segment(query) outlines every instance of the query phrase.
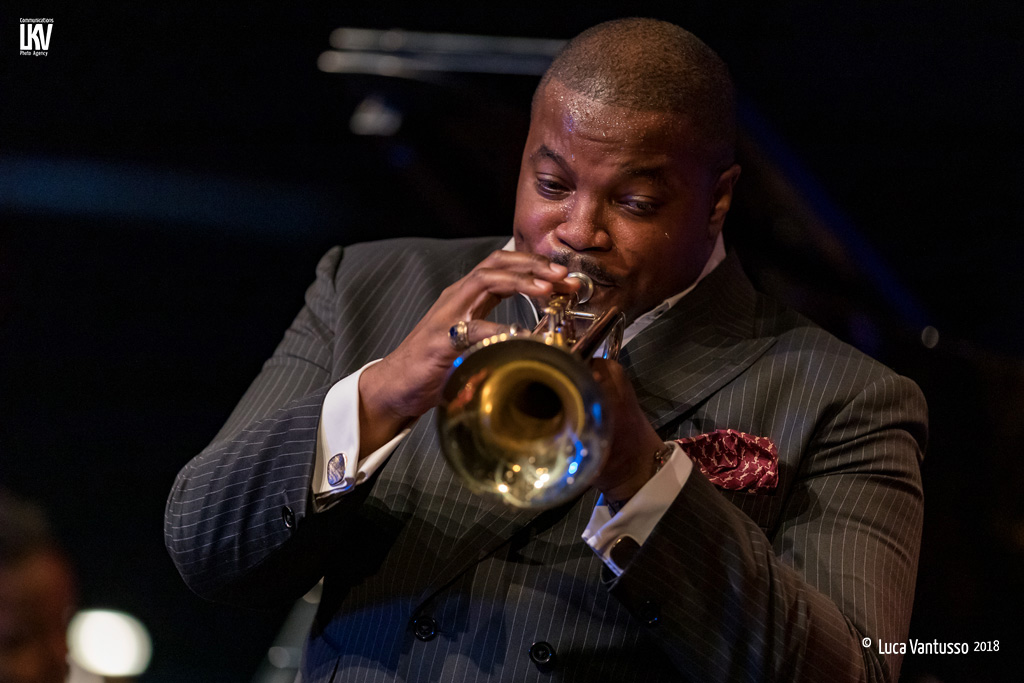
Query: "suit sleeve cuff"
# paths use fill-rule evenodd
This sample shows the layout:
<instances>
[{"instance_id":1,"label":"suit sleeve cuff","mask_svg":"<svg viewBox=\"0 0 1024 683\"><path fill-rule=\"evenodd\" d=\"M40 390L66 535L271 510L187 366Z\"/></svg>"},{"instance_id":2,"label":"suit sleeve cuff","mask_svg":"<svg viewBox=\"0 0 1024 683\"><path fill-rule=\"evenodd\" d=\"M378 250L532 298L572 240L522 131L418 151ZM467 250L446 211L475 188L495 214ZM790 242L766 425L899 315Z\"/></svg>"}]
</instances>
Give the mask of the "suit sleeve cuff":
<instances>
[{"instance_id":1,"label":"suit sleeve cuff","mask_svg":"<svg viewBox=\"0 0 1024 683\"><path fill-rule=\"evenodd\" d=\"M642 487L615 515L611 514L602 497L595 507L588 525L581 536L617 577L626 569L613 560L611 550L619 540L627 537L642 545L682 489L694 468L691 459L684 454L680 445L674 442L674 449L663 468Z\"/></svg>"},{"instance_id":2,"label":"suit sleeve cuff","mask_svg":"<svg viewBox=\"0 0 1024 683\"><path fill-rule=\"evenodd\" d=\"M391 453L410 431L411 425L377 450L360 460L359 400L358 385L363 370L380 361L378 359L369 363L336 383L328 392L323 403L318 433L312 488L314 499L321 501L352 490L355 486L369 478L386 460Z\"/></svg>"}]
</instances>

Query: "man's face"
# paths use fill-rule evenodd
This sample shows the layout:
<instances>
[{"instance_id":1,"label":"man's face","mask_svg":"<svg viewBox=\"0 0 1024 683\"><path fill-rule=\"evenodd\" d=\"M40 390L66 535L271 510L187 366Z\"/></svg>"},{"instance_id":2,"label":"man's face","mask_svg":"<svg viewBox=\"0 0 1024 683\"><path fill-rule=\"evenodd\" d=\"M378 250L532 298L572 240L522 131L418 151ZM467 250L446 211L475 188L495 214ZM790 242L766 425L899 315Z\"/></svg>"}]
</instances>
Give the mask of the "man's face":
<instances>
[{"instance_id":1,"label":"man's face","mask_svg":"<svg viewBox=\"0 0 1024 683\"><path fill-rule=\"evenodd\" d=\"M734 166L724 173L710 170L694 151L691 128L682 115L666 112L637 111L598 103L553 80L546 85L537 102L522 159L514 222L516 250L541 254L574 270L581 270L594 278L596 289L589 308L598 311L617 304L630 321L696 280L710 255L729 204L738 167Z\"/></svg>"},{"instance_id":2,"label":"man's face","mask_svg":"<svg viewBox=\"0 0 1024 683\"><path fill-rule=\"evenodd\" d=\"M13 566L0 568L0 683L63 683L66 675L66 627L73 600L71 575L63 561L49 553L40 553L31 556Z\"/></svg>"}]
</instances>

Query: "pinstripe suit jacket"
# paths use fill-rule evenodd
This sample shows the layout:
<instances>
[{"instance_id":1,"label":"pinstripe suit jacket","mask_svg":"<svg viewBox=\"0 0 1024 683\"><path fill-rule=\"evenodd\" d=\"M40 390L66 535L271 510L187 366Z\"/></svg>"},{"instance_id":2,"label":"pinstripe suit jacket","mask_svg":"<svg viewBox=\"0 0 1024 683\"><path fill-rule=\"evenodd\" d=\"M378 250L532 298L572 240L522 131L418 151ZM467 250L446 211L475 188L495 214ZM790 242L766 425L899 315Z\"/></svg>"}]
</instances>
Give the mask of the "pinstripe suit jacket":
<instances>
[{"instance_id":1,"label":"pinstripe suit jacket","mask_svg":"<svg viewBox=\"0 0 1024 683\"><path fill-rule=\"evenodd\" d=\"M335 381L396 347L447 286L504 242L503 238L448 241L410 239L332 249L321 261L305 306L214 442L182 469L168 500L165 529L167 547L189 587L210 599L246 603L296 598L324 576L324 595L303 659L304 681L569 681L896 680L901 659L861 647L861 637L900 643L907 636L923 517L919 464L926 431L926 407L918 387L754 291L733 256L630 344L621 359L655 428L667 439L729 428L770 437L780 449L779 483L776 491L752 494L717 490L696 470L622 577L608 582L600 561L580 538L597 496L592 492L572 504L542 514L512 511L478 500L455 481L439 455L432 414L422 418L380 471L328 511L313 515L309 494L322 397ZM492 316L500 322L530 322L522 296L503 300ZM547 641L557 652L552 666L539 667L526 654L534 641ZM421 641L410 625L417 617L436 627L436 636Z\"/></svg>"}]
</instances>

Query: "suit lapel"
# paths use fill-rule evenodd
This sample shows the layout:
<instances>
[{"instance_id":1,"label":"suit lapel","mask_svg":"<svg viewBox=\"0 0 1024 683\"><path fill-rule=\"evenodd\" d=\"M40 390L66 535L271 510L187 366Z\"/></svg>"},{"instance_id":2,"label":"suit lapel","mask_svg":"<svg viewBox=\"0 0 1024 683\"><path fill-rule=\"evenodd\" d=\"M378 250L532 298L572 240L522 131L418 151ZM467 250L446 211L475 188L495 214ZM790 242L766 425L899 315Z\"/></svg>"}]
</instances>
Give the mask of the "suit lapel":
<instances>
[{"instance_id":1,"label":"suit lapel","mask_svg":"<svg viewBox=\"0 0 1024 683\"><path fill-rule=\"evenodd\" d=\"M523 510L510 508L501 503L489 501L482 506L475 525L462 535L448 554L448 558L431 577L426 587L419 597L417 605L422 604L484 559L509 542L518 534L526 533L529 539L556 525L568 525L582 533L598 500L598 492L589 489L577 498L558 507L546 510Z\"/></svg>"},{"instance_id":2,"label":"suit lapel","mask_svg":"<svg viewBox=\"0 0 1024 683\"><path fill-rule=\"evenodd\" d=\"M679 416L688 412L745 370L775 343L775 338L758 336L756 332L756 294L734 255L730 254L718 267L662 317L638 335L623 352L621 361L632 381L642 407L656 429L660 429Z\"/></svg>"},{"instance_id":3,"label":"suit lapel","mask_svg":"<svg viewBox=\"0 0 1024 683\"><path fill-rule=\"evenodd\" d=\"M486 500L481 505L475 522L445 553L445 557L431 577L416 604L421 604L446 586L463 573L481 561L510 539L539 513L534 510L514 510L501 503Z\"/></svg>"}]
</instances>

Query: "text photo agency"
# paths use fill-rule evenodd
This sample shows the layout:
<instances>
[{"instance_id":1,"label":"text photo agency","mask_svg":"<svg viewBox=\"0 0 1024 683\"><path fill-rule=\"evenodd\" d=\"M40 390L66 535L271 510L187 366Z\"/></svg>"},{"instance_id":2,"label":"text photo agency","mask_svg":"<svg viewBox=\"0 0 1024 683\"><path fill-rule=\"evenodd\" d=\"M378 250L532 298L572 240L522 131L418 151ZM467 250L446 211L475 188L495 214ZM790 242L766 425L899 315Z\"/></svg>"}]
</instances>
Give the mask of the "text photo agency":
<instances>
[{"instance_id":1,"label":"text photo agency","mask_svg":"<svg viewBox=\"0 0 1024 683\"><path fill-rule=\"evenodd\" d=\"M20 56L47 56L54 22L52 18L21 18L19 25L19 42Z\"/></svg>"}]
</instances>

